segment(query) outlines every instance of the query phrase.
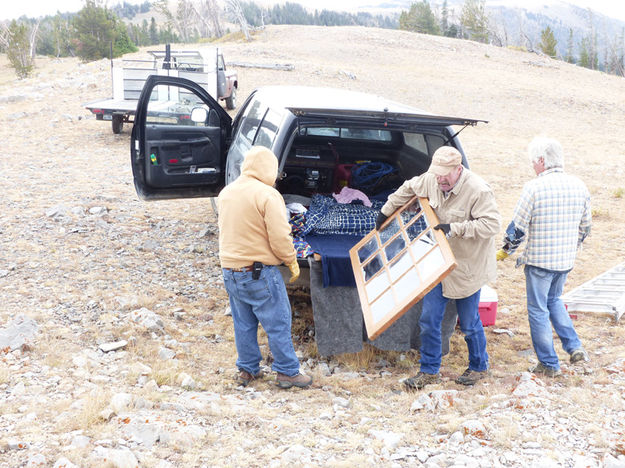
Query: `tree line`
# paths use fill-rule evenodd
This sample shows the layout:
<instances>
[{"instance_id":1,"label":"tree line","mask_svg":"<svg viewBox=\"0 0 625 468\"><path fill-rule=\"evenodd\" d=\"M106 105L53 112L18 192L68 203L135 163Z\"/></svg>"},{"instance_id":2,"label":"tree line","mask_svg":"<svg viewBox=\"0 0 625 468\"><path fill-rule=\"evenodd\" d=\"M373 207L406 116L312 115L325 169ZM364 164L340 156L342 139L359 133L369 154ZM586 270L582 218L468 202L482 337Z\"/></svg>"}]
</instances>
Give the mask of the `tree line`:
<instances>
[{"instance_id":1,"label":"tree line","mask_svg":"<svg viewBox=\"0 0 625 468\"><path fill-rule=\"evenodd\" d=\"M565 54L561 57L556 51L558 43L551 28L547 26L540 32L540 40L531 38L520 26L517 44L511 44L507 30L486 12L486 0L465 0L458 15L444 0L442 6L432 9L428 0L420 0L411 4L408 10L398 15L378 15L320 10L309 11L297 3L288 2L270 7L262 7L252 1L230 0L178 0L172 8L168 0L146 1L139 5L124 2L108 9L104 0L85 0L85 6L75 14L63 13L38 19L26 18L0 23L0 52L5 52L20 79L27 76L33 71L35 54L61 57L76 56L85 61L116 57L137 50L137 46L147 46L177 42L192 43L221 37L230 32L226 24L235 24L248 41L252 30L270 24L294 24L332 26L353 25L397 29L478 41L504 47L515 46L593 69L602 69L609 73L624 76L624 32L605 46L604 59L600 64L596 29L589 11L588 32L578 44L579 56L574 56L573 30L570 31ZM143 14L144 20L133 22L137 14Z\"/></svg>"},{"instance_id":2,"label":"tree line","mask_svg":"<svg viewBox=\"0 0 625 468\"><path fill-rule=\"evenodd\" d=\"M488 14L486 10L486 0L465 0L458 15L448 7L447 0L444 0L440 8L432 9L428 0L411 3L409 10L401 13L399 19L399 29L433 35L440 35L477 41L503 47L513 46L528 51L542 53L552 58L578 64L580 66L625 77L625 29L616 37L606 37L602 63L600 60L597 30L591 10L587 10L587 31L581 38L575 48L573 28L569 28L565 54L558 54L557 50L558 42L551 27L546 25L540 32L540 39L531 37L519 23L518 40L514 42L509 39L511 35L502 24ZM573 54L576 48L579 55Z\"/></svg>"}]
</instances>

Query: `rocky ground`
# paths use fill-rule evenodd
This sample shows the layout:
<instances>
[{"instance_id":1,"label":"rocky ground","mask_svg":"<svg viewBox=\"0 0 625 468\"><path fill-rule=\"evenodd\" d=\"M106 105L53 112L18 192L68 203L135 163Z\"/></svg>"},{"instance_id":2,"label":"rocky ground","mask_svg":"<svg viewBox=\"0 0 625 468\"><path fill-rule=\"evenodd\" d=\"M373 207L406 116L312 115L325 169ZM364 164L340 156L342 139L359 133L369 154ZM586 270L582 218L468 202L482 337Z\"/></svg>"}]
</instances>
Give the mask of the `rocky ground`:
<instances>
[{"instance_id":1,"label":"rocky ground","mask_svg":"<svg viewBox=\"0 0 625 468\"><path fill-rule=\"evenodd\" d=\"M73 59L37 59L35 77L17 81L4 56L0 56L0 200L0 467L68 467L357 466L625 466L625 331L622 323L600 315L579 314L575 325L591 356L590 363L571 367L561 349L564 377L540 380L525 371L534 360L524 306L523 274L509 262L502 263L496 288L500 298L496 327L486 329L493 375L473 388L463 389L452 381L466 366L466 348L459 332L453 337L450 355L443 360L443 382L416 394L403 392L401 381L415 372L419 353L384 353L368 348L357 355L320 358L309 333L313 326L306 292L293 291L294 333L303 367L316 381L306 391L276 389L272 374L244 389L234 385L234 339L218 265L215 217L208 200L141 202L135 195L129 161L129 129L115 136L107 123L95 121L83 104L111 95L109 62L82 64ZM623 261L625 176L621 129L625 126L625 80L530 54L463 41L362 28L273 27L257 34L252 43L225 41L220 45L229 61L293 64L293 72L240 68L240 101L256 86L281 83L325 85L373 92L438 113L484 118L490 123L462 131L462 140L474 170L492 184L506 224L522 186L532 175L524 149L531 138L542 131L561 140L567 151L567 169L585 180L593 197L594 229L567 283L567 291Z\"/></svg>"}]
</instances>

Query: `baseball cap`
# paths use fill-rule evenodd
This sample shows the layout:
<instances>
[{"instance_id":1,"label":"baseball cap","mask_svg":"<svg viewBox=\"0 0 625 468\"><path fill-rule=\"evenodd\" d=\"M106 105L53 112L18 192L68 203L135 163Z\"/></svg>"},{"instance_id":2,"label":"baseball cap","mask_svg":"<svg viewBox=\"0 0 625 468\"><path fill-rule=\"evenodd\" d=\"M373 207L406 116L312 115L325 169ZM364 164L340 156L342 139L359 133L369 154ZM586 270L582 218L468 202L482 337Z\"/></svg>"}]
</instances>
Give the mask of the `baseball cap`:
<instances>
[{"instance_id":1,"label":"baseball cap","mask_svg":"<svg viewBox=\"0 0 625 468\"><path fill-rule=\"evenodd\" d=\"M462 157L460 153L457 149L450 146L443 146L436 150L432 157L432 161L428 171L429 172L439 176L444 176L448 174L456 167L462 163Z\"/></svg>"}]
</instances>

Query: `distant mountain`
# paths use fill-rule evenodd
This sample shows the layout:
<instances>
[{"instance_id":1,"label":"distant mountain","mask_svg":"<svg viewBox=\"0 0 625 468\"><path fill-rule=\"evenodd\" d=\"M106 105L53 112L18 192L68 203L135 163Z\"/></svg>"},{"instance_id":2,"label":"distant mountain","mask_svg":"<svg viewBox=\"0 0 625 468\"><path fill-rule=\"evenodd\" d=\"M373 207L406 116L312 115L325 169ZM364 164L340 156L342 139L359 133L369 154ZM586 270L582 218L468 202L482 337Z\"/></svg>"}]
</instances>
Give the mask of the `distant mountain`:
<instances>
[{"instance_id":1,"label":"distant mountain","mask_svg":"<svg viewBox=\"0 0 625 468\"><path fill-rule=\"evenodd\" d=\"M531 50L537 50L541 39L541 32L549 25L557 41L557 52L560 57L566 57L571 29L573 33L572 41L574 58L579 56L580 44L584 37L591 38L595 35L600 64L602 65L606 52L618 46L623 47L623 37L625 29L625 22L575 5L563 0L486 0L486 9L491 21L491 26L497 37L492 41L498 45L526 47ZM374 0L335 2L335 7L325 5L331 3L319 0L312 8L308 2L300 2L310 9L333 9L354 12L364 11L377 14L394 14L409 10L411 4L422 0ZM450 21L458 24L464 0L447 0ZM432 10L440 16L443 0L429 0Z\"/></svg>"}]
</instances>

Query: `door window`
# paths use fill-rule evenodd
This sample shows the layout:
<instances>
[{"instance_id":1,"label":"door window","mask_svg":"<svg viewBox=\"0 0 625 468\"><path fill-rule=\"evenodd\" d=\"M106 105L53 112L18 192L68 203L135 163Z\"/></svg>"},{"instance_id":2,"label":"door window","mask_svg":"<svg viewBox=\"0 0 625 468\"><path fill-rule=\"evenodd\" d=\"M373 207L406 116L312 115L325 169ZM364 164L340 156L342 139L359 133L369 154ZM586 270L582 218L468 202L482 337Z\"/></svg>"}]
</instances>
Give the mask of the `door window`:
<instances>
[{"instance_id":1,"label":"door window","mask_svg":"<svg viewBox=\"0 0 625 468\"><path fill-rule=\"evenodd\" d=\"M162 85L158 85L153 88L151 93L146 116L146 123L154 125L171 125L194 126L208 126L209 122L193 122L191 119L191 113L194 107L207 107L199 97L190 91L178 86Z\"/></svg>"}]
</instances>

